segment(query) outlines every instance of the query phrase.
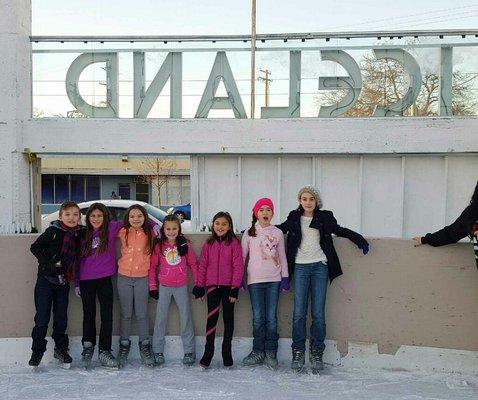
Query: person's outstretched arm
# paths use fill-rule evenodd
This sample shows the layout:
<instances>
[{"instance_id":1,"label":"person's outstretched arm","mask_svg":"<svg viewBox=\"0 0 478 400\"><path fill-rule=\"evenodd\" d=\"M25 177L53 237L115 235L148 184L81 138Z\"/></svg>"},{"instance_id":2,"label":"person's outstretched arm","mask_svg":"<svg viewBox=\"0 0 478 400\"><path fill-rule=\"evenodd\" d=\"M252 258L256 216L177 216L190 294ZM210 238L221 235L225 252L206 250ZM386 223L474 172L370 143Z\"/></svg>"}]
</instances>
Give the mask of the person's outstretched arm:
<instances>
[{"instance_id":1,"label":"person's outstretched arm","mask_svg":"<svg viewBox=\"0 0 478 400\"><path fill-rule=\"evenodd\" d=\"M420 237L414 237L415 246L418 246L422 244L427 244L436 247L455 243L466 236L471 234L473 224L476 218L473 214L472 206L468 206L453 223L433 233L428 233L424 236Z\"/></svg>"},{"instance_id":2,"label":"person's outstretched arm","mask_svg":"<svg viewBox=\"0 0 478 400\"><path fill-rule=\"evenodd\" d=\"M356 232L350 229L342 227L338 224L336 219L331 211L326 211L329 213L330 223L331 232L337 236L344 237L348 239L357 245L365 254L368 252L369 244L363 236Z\"/></svg>"}]
</instances>

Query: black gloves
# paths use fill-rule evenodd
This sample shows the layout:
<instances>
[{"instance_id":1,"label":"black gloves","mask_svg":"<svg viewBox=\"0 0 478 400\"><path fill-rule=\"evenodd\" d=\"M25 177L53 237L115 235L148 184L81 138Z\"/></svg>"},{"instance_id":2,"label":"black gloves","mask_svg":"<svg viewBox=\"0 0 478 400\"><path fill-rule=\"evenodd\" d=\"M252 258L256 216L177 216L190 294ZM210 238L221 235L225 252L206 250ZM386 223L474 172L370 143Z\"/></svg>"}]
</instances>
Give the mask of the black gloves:
<instances>
[{"instance_id":1,"label":"black gloves","mask_svg":"<svg viewBox=\"0 0 478 400\"><path fill-rule=\"evenodd\" d=\"M205 296L205 288L203 287L194 286L192 293L195 297L197 300L197 298L201 298Z\"/></svg>"},{"instance_id":2,"label":"black gloves","mask_svg":"<svg viewBox=\"0 0 478 400\"><path fill-rule=\"evenodd\" d=\"M158 289L154 290L149 290L149 296L154 299L157 300L159 299L159 293Z\"/></svg>"},{"instance_id":3,"label":"black gloves","mask_svg":"<svg viewBox=\"0 0 478 400\"><path fill-rule=\"evenodd\" d=\"M229 297L231 297L237 299L238 297L239 292L239 288L233 287L231 287Z\"/></svg>"}]
</instances>

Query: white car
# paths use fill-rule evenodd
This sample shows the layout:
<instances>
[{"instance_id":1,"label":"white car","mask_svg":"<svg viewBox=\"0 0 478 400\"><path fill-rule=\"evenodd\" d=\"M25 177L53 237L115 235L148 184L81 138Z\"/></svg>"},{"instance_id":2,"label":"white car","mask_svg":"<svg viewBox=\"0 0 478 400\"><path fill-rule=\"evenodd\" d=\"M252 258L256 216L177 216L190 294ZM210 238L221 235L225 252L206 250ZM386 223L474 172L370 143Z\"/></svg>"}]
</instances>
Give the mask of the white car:
<instances>
[{"instance_id":1,"label":"white car","mask_svg":"<svg viewBox=\"0 0 478 400\"><path fill-rule=\"evenodd\" d=\"M78 203L80 208L82 224L84 225L87 211L91 204L98 202L104 204L109 210L114 220L123 219L125 212L131 205L138 204L143 206L148 213L149 218L161 225L167 213L164 211L145 202L130 200L126 200L108 199L106 200L100 200ZM51 223L59 218L59 214L58 211L42 216L42 232L46 230L46 229ZM191 228L190 221L184 221L181 226L183 232L190 232Z\"/></svg>"}]
</instances>

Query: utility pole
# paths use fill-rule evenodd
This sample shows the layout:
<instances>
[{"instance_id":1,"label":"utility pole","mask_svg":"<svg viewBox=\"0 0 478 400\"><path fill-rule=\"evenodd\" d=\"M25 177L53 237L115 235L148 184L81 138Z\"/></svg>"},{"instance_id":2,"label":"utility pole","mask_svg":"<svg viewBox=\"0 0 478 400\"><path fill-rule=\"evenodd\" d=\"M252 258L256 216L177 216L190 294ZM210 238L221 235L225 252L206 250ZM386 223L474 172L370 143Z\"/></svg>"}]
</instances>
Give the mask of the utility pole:
<instances>
[{"instance_id":1,"label":"utility pole","mask_svg":"<svg viewBox=\"0 0 478 400\"><path fill-rule=\"evenodd\" d=\"M268 77L272 74L271 73L268 69L262 70L261 68L259 71L265 74L265 77L259 76L257 80L265 82L265 107L268 107L269 105L269 99L270 83L273 80Z\"/></svg>"},{"instance_id":2,"label":"utility pole","mask_svg":"<svg viewBox=\"0 0 478 400\"><path fill-rule=\"evenodd\" d=\"M251 119L255 119L255 59L256 37L256 0L252 0L251 26L251 114Z\"/></svg>"}]
</instances>

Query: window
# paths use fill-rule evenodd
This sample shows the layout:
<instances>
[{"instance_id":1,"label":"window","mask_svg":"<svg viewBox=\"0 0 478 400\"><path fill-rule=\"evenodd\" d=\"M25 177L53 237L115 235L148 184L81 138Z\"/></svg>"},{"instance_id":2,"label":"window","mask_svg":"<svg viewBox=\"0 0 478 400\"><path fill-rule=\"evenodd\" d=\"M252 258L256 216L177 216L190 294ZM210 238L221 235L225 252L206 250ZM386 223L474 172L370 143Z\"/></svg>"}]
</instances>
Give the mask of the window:
<instances>
[{"instance_id":1,"label":"window","mask_svg":"<svg viewBox=\"0 0 478 400\"><path fill-rule=\"evenodd\" d=\"M53 204L54 202L54 175L42 175L41 178L41 202L44 204Z\"/></svg>"},{"instance_id":2,"label":"window","mask_svg":"<svg viewBox=\"0 0 478 400\"><path fill-rule=\"evenodd\" d=\"M136 200L142 201L148 203L149 203L149 185L146 183L136 183Z\"/></svg>"},{"instance_id":3,"label":"window","mask_svg":"<svg viewBox=\"0 0 478 400\"><path fill-rule=\"evenodd\" d=\"M130 188L130 184L128 183L129 184L120 183L118 186L118 192L120 199L124 199L129 200L131 197Z\"/></svg>"},{"instance_id":4,"label":"window","mask_svg":"<svg viewBox=\"0 0 478 400\"><path fill-rule=\"evenodd\" d=\"M70 200L77 202L81 202L84 201L85 197L85 187L84 182L85 180L83 176L75 175L70 175Z\"/></svg>"},{"instance_id":5,"label":"window","mask_svg":"<svg viewBox=\"0 0 478 400\"><path fill-rule=\"evenodd\" d=\"M60 175L55 175L55 200L54 198L56 204L62 203L65 201L69 200L69 192L68 175L62 175L64 174Z\"/></svg>"},{"instance_id":6,"label":"window","mask_svg":"<svg viewBox=\"0 0 478 400\"><path fill-rule=\"evenodd\" d=\"M100 199L100 180L99 176L86 176L86 201L95 200Z\"/></svg>"}]
</instances>

